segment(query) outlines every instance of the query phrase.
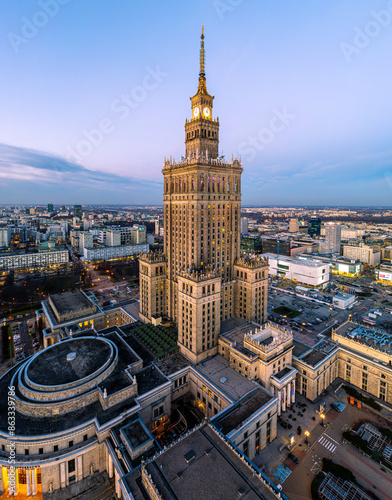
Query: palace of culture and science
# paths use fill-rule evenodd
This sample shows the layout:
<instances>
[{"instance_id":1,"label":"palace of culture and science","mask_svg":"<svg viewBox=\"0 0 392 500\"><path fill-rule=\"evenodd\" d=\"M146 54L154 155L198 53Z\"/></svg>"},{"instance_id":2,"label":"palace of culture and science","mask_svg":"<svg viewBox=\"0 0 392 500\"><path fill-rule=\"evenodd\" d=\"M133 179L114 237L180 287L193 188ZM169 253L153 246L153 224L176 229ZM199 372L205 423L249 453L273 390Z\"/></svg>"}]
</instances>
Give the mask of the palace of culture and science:
<instances>
[{"instance_id":1,"label":"palace of culture and science","mask_svg":"<svg viewBox=\"0 0 392 500\"><path fill-rule=\"evenodd\" d=\"M287 412L300 416L295 394L314 402L338 378L391 405L392 355L390 351L390 336L349 320L332 328L331 339L319 333L313 345L305 344L288 329L267 322L268 262L265 258L240 256L241 160L232 158L229 164L219 153L219 121L213 117L213 97L206 91L204 36L202 31L199 81L196 94L191 99L191 118L185 122L185 155L179 163L171 159L164 162L164 252L151 252L140 257L140 320L157 326L141 324L133 314L136 301L99 307L88 293L79 290L52 295L42 302L36 318L44 323L42 334L45 347L9 369L0 379L0 486L0 496L8 497L63 498L84 498L153 499L202 498L208 500L256 497L268 500L290 500L252 461L278 437L276 450L293 449L292 436L284 436L277 420ZM169 320L177 326L179 354L175 345L158 357L148 350ZM180 407L189 418L177 419ZM177 332L170 330L172 343Z\"/></svg>"},{"instance_id":2,"label":"palace of culture and science","mask_svg":"<svg viewBox=\"0 0 392 500\"><path fill-rule=\"evenodd\" d=\"M241 175L243 171L240 157L227 162L219 153L219 120L213 117L213 96L207 92L205 69L204 35L202 30L201 40L200 69L197 92L191 99L191 118L185 121L185 155L178 163L171 158L165 160L162 172L164 177L164 253L150 253L140 258L140 319L145 322L159 322L161 317L168 317L177 324L180 351L193 362L198 362L217 353L221 322L234 316L264 324L267 317L268 262L258 257L245 259L240 256Z\"/></svg>"}]
</instances>

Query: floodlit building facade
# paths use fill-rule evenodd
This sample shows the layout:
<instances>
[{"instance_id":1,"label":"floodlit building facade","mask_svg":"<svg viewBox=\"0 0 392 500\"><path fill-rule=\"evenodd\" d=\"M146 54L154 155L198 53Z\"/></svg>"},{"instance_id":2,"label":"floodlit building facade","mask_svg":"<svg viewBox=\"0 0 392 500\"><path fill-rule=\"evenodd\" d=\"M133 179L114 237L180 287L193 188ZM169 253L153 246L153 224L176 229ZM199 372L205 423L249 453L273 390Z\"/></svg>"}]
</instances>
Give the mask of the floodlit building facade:
<instances>
[{"instance_id":1,"label":"floodlit building facade","mask_svg":"<svg viewBox=\"0 0 392 500\"><path fill-rule=\"evenodd\" d=\"M236 315L248 320L253 320L263 323L267 317L267 292L268 272L267 261L259 257L240 259L241 205L241 175L243 170L240 158L228 161L219 155L219 121L213 117L213 96L208 93L206 84L204 52L204 37L202 33L199 81L196 94L191 99L191 118L185 121L185 157L178 163L171 158L164 161L163 173L164 179L164 254L148 254L140 258L140 320L150 323L155 315L165 315L178 324L178 340L181 351L185 356L195 362L217 353L221 321Z\"/></svg>"}]
</instances>

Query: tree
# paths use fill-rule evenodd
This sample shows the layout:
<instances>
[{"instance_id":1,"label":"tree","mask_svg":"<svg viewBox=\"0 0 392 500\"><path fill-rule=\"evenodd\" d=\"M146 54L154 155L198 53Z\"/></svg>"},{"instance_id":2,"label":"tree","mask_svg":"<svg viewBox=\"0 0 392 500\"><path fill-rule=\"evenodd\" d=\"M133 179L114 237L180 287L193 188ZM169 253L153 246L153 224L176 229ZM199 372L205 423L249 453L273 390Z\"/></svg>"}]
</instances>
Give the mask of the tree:
<instances>
[{"instance_id":1,"label":"tree","mask_svg":"<svg viewBox=\"0 0 392 500\"><path fill-rule=\"evenodd\" d=\"M302 430L301 426L298 426L297 431L298 435L301 435L302 434Z\"/></svg>"}]
</instances>

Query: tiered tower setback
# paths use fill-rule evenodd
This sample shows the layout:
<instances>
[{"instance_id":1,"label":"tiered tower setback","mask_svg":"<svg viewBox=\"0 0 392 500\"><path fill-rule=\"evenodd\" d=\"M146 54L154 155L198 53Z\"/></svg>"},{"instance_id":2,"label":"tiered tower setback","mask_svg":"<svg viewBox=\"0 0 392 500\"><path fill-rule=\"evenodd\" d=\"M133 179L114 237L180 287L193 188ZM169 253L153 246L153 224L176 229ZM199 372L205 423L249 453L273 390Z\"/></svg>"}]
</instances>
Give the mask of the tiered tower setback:
<instances>
[{"instance_id":1,"label":"tiered tower setback","mask_svg":"<svg viewBox=\"0 0 392 500\"><path fill-rule=\"evenodd\" d=\"M145 256L140 259L140 320L153 321L157 315L166 315L178 324L178 341L182 352L194 362L216 353L221 321L236 315L249 319L264 322L266 317L267 301L268 263L264 260L252 259L245 262L240 257L241 175L243 171L240 157L229 162L219 155L219 120L213 118L213 97L207 92L205 70L204 33L202 28L199 77L197 92L191 99L191 118L185 122L185 155L180 162L171 159L165 159L162 172L164 177L164 240L165 268L155 265L153 256ZM160 297L165 290L165 298Z\"/></svg>"}]
</instances>

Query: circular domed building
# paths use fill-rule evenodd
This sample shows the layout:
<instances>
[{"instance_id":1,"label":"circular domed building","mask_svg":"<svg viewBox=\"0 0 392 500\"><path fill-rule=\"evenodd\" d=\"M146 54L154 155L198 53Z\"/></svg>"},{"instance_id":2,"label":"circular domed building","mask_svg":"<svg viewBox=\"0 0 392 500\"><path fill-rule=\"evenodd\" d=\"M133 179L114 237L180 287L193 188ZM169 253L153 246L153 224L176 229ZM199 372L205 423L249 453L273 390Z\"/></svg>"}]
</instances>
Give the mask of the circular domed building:
<instances>
[{"instance_id":1,"label":"circular domed building","mask_svg":"<svg viewBox=\"0 0 392 500\"><path fill-rule=\"evenodd\" d=\"M153 454L156 445L152 435L137 413L143 410L148 412L154 397L144 404L142 395L153 387L157 389L169 380L154 367L143 368L143 362L127 343L124 334L116 327L100 335L90 330L75 337L50 346L9 370L0 380L0 393L2 400L0 415L0 462L2 469L0 480L1 489L5 494L34 496L39 499L44 494L63 488L70 488L69 498L88 488L91 475L107 472L109 479L116 477L116 493L121 496L117 470L122 474L127 471L120 463L118 450L129 446L131 461L150 450Z\"/></svg>"}]
</instances>

